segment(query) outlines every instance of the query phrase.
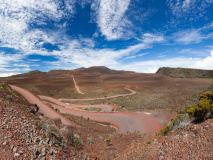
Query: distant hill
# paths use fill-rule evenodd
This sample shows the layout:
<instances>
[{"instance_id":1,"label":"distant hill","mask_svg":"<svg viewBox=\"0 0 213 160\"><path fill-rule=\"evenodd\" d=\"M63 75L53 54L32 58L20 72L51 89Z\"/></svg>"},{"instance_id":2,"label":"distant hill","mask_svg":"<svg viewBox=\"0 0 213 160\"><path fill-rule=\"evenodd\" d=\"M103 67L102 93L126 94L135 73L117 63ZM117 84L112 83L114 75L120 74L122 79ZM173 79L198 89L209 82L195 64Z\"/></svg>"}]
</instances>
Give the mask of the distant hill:
<instances>
[{"instance_id":1,"label":"distant hill","mask_svg":"<svg viewBox=\"0 0 213 160\"><path fill-rule=\"evenodd\" d=\"M76 71L80 73L96 74L123 74L130 73L134 73L136 72L126 71L120 70L116 70L110 69L104 66L92 66L94 67L84 68L79 68L73 71Z\"/></svg>"},{"instance_id":2,"label":"distant hill","mask_svg":"<svg viewBox=\"0 0 213 160\"><path fill-rule=\"evenodd\" d=\"M180 68L174 68L166 67L162 67L161 69L160 67L156 73L163 75L164 75L175 78L213 78L213 70L206 70L196 69Z\"/></svg>"}]
</instances>

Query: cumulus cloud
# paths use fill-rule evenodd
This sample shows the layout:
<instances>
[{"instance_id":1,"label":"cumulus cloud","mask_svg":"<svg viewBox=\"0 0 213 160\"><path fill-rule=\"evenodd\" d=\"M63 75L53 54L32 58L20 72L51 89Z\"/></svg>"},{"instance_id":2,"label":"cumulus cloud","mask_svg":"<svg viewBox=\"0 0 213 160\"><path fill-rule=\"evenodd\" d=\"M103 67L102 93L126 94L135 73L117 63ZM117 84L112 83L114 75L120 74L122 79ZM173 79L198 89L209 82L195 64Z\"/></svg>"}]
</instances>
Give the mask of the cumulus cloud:
<instances>
[{"instance_id":1,"label":"cumulus cloud","mask_svg":"<svg viewBox=\"0 0 213 160\"><path fill-rule=\"evenodd\" d=\"M97 15L97 20L96 20L101 31L102 35L106 36L107 40L114 40L118 39L123 38L127 38L133 34L129 29L130 26L132 26L132 22L129 20L128 19L125 14L128 9L129 3L130 5L130 0L98 0L100 1L95 1L92 5L93 11L94 9ZM125 37L124 36L125 33Z\"/></svg>"},{"instance_id":2,"label":"cumulus cloud","mask_svg":"<svg viewBox=\"0 0 213 160\"><path fill-rule=\"evenodd\" d=\"M213 70L213 50L212 50L210 55L205 58L205 59L197 61L194 66L194 67L202 69L208 69Z\"/></svg>"},{"instance_id":3,"label":"cumulus cloud","mask_svg":"<svg viewBox=\"0 0 213 160\"><path fill-rule=\"evenodd\" d=\"M134 71L145 73L154 73L161 67L176 67L191 68L200 69L213 70L213 50L212 50L210 55L204 58L194 58L176 57L167 59L157 60L142 61L129 64L125 65L117 66L113 67L116 69L121 68L125 70L129 70Z\"/></svg>"}]
</instances>

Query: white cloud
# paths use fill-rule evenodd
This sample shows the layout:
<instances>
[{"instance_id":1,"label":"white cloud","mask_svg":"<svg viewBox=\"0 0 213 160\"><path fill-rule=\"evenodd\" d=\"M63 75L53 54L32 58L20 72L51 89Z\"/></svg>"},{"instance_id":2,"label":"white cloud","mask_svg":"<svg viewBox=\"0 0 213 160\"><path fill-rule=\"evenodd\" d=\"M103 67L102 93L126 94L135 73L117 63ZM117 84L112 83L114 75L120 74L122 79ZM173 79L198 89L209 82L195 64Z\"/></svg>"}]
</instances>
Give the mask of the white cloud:
<instances>
[{"instance_id":1,"label":"white cloud","mask_svg":"<svg viewBox=\"0 0 213 160\"><path fill-rule=\"evenodd\" d=\"M21 61L22 57L23 59L22 55L18 54L6 54L2 52L0 52L0 67L4 67L9 65L11 63L15 63Z\"/></svg>"},{"instance_id":2,"label":"white cloud","mask_svg":"<svg viewBox=\"0 0 213 160\"><path fill-rule=\"evenodd\" d=\"M183 49L177 52L179 53L189 55L193 55L194 57L194 55L198 56L205 57L209 55L209 52L211 52L211 49L200 49L186 48L188 49Z\"/></svg>"},{"instance_id":3,"label":"white cloud","mask_svg":"<svg viewBox=\"0 0 213 160\"><path fill-rule=\"evenodd\" d=\"M203 16L205 13L205 9L210 6L213 2L212 0L167 0L167 2L171 10L172 14L179 18L181 17L182 18L186 19L190 17L191 20L203 17Z\"/></svg>"},{"instance_id":4,"label":"white cloud","mask_svg":"<svg viewBox=\"0 0 213 160\"><path fill-rule=\"evenodd\" d=\"M136 44L137 45L130 46L125 49L116 50L112 49L94 49L94 42L90 40L86 39L75 40L67 42L67 44L63 46L61 46L61 50L59 51L54 51L52 54L58 58L63 64L67 64L71 63L82 67L99 66L102 65L110 67L110 66L118 64L120 60L125 60L126 57L134 58L135 55L135 57L144 55L143 53L138 55L135 54L144 49L151 48L153 43L159 43L163 41L164 41L164 37L162 35L146 34L145 35L147 36L144 36L140 43ZM89 42L88 45L85 45L85 42Z\"/></svg>"},{"instance_id":5,"label":"white cloud","mask_svg":"<svg viewBox=\"0 0 213 160\"><path fill-rule=\"evenodd\" d=\"M130 0L99 0L101 1L96 1L92 4L92 8L96 11L97 17L97 22L99 27L102 34L102 35L106 36L107 40L114 40L122 38L128 38L128 37L133 35L133 34L129 29L130 26L132 26L132 24L130 20L129 21L125 15L125 14L128 9L129 3L130 5ZM125 37L124 35L125 33Z\"/></svg>"},{"instance_id":6,"label":"white cloud","mask_svg":"<svg viewBox=\"0 0 213 160\"><path fill-rule=\"evenodd\" d=\"M176 57L168 59L158 60L154 60L135 62L128 65L126 64L124 65L120 64L120 66L114 66L114 69L120 69L133 71L145 73L154 73L161 67L178 67L189 68L204 69L209 70L213 70L213 50L212 50L210 55L204 58L192 58Z\"/></svg>"},{"instance_id":7,"label":"white cloud","mask_svg":"<svg viewBox=\"0 0 213 160\"><path fill-rule=\"evenodd\" d=\"M174 38L176 42L184 43L186 45L192 43L198 43L202 41L202 40L206 38L200 34L198 30L184 30L186 31L181 31L174 34Z\"/></svg>"},{"instance_id":8,"label":"white cloud","mask_svg":"<svg viewBox=\"0 0 213 160\"><path fill-rule=\"evenodd\" d=\"M19 74L21 73L0 73L0 77L8 77L14 75Z\"/></svg>"},{"instance_id":9,"label":"white cloud","mask_svg":"<svg viewBox=\"0 0 213 160\"><path fill-rule=\"evenodd\" d=\"M213 50L212 50L210 55L204 59L202 60L197 61L194 66L194 67L202 69L206 69L213 70Z\"/></svg>"},{"instance_id":10,"label":"white cloud","mask_svg":"<svg viewBox=\"0 0 213 160\"><path fill-rule=\"evenodd\" d=\"M34 29L32 25L47 25L45 21L50 20L56 22L60 21L64 17L72 16L75 12L74 7L75 0L66 1L65 9L61 7L61 2L53 0L32 0L28 1L24 0L5 0L1 3L0 8L1 12L0 17L0 47L6 47L15 49L25 53L30 54L38 53L45 54L46 50L41 48L43 44L48 42L53 44L57 42L59 38L55 34L46 32L46 31L38 29Z\"/></svg>"},{"instance_id":11,"label":"white cloud","mask_svg":"<svg viewBox=\"0 0 213 160\"><path fill-rule=\"evenodd\" d=\"M161 42L165 40L164 36L161 34L155 34L145 33L142 37L142 42L147 43L145 44L150 43L154 43Z\"/></svg>"},{"instance_id":12,"label":"white cloud","mask_svg":"<svg viewBox=\"0 0 213 160\"><path fill-rule=\"evenodd\" d=\"M204 26L204 27L196 29L192 29L182 30L177 32L173 34L172 39L177 42L182 43L186 45L193 43L199 43L204 40L207 39L213 39L213 32L212 34L211 30L213 27L213 25L212 24L208 24Z\"/></svg>"}]
</instances>

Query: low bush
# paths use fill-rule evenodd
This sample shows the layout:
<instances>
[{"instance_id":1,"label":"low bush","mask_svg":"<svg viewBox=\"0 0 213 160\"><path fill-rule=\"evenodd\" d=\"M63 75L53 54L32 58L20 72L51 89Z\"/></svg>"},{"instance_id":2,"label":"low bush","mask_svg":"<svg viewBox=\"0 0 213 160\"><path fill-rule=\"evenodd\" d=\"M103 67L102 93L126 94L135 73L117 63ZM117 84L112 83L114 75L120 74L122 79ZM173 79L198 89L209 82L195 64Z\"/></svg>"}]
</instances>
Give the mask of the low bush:
<instances>
[{"instance_id":1,"label":"low bush","mask_svg":"<svg viewBox=\"0 0 213 160\"><path fill-rule=\"evenodd\" d=\"M88 144L94 143L94 138L92 137L87 137L87 140Z\"/></svg>"},{"instance_id":2,"label":"low bush","mask_svg":"<svg viewBox=\"0 0 213 160\"><path fill-rule=\"evenodd\" d=\"M188 115L184 114L183 115L181 114L179 115L178 115L173 119L172 120L169 124L166 125L166 127L161 129L159 133L156 134L158 135L167 135L168 133L173 131L177 129L183 128L188 125L191 121Z\"/></svg>"},{"instance_id":3,"label":"low bush","mask_svg":"<svg viewBox=\"0 0 213 160\"><path fill-rule=\"evenodd\" d=\"M26 109L26 105L22 104L20 106L21 109L25 110Z\"/></svg>"},{"instance_id":4,"label":"low bush","mask_svg":"<svg viewBox=\"0 0 213 160\"><path fill-rule=\"evenodd\" d=\"M13 96L11 95L7 95L6 98L7 101L12 102L13 100Z\"/></svg>"},{"instance_id":5,"label":"low bush","mask_svg":"<svg viewBox=\"0 0 213 160\"><path fill-rule=\"evenodd\" d=\"M108 146L110 144L111 140L110 136L109 138L104 141L107 143Z\"/></svg>"},{"instance_id":6,"label":"low bush","mask_svg":"<svg viewBox=\"0 0 213 160\"><path fill-rule=\"evenodd\" d=\"M200 121L204 120L207 116L208 113L211 113L212 115L213 109L213 92L209 91L207 91L205 92L200 95L199 102L187 110L187 114L188 113L190 117L194 119L194 121Z\"/></svg>"}]
</instances>

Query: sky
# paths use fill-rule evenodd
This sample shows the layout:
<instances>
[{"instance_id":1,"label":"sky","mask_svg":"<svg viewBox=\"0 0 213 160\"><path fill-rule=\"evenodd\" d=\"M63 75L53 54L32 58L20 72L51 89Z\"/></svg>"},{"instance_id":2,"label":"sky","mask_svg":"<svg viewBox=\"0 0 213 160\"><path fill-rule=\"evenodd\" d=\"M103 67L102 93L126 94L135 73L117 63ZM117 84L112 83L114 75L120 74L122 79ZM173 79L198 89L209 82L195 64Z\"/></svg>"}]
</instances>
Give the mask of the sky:
<instances>
[{"instance_id":1,"label":"sky","mask_svg":"<svg viewBox=\"0 0 213 160\"><path fill-rule=\"evenodd\" d=\"M0 77L8 76L20 73L25 73L34 70L47 71L55 69L67 69L69 70L82 67L101 66L105 66L112 69L133 71L144 73L155 73L159 67L176 67L193 68L213 70L213 0L28 0L0 0Z\"/></svg>"}]
</instances>

